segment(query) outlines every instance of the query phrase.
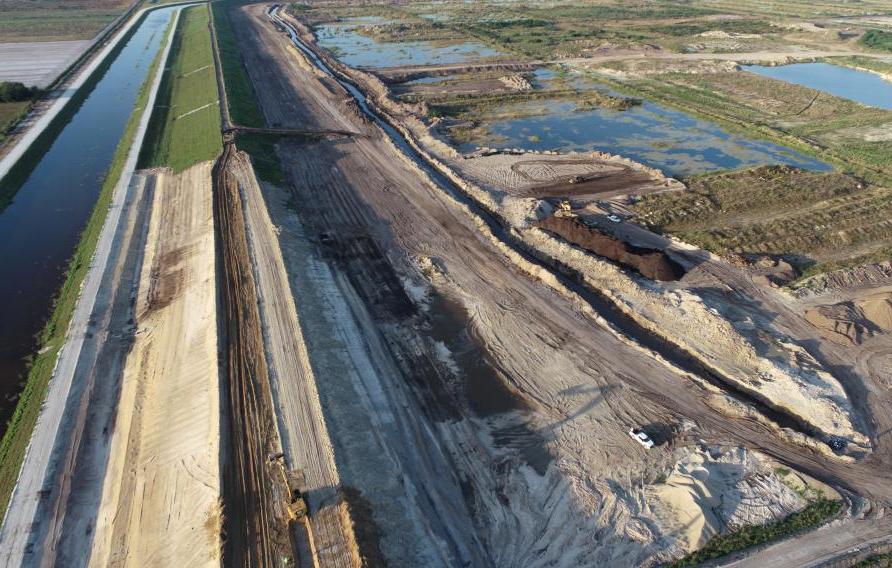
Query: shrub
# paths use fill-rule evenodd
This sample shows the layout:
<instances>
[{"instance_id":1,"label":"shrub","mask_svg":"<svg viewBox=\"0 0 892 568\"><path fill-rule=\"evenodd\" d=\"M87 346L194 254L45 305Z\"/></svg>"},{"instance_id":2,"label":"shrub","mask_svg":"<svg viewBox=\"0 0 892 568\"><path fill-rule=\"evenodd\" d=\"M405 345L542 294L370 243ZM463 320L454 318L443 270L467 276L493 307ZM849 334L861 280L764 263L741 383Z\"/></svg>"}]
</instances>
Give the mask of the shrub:
<instances>
[{"instance_id":1,"label":"shrub","mask_svg":"<svg viewBox=\"0 0 892 568\"><path fill-rule=\"evenodd\" d=\"M23 102L31 99L39 92L36 87L30 88L19 82L2 81L0 84L0 102L6 103L9 102Z\"/></svg>"}]
</instances>

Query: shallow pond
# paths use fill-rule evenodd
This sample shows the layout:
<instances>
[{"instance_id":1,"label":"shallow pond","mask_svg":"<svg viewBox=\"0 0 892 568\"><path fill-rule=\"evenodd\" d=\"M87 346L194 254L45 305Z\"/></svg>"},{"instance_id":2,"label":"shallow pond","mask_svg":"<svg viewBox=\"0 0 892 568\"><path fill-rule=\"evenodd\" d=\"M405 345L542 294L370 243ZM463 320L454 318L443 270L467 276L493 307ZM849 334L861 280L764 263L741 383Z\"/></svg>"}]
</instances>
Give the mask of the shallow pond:
<instances>
[{"instance_id":1,"label":"shallow pond","mask_svg":"<svg viewBox=\"0 0 892 568\"><path fill-rule=\"evenodd\" d=\"M768 164L786 164L819 171L828 171L832 167L816 159L768 141L752 139L729 133L717 125L647 101L642 104L623 111L600 108L579 108L575 102L546 102L545 114L541 113L541 102L517 104L499 110L505 113L528 110L536 112L536 116L502 119L487 123L489 135L458 146L462 152L471 152L479 145L506 148L519 148L535 150L586 151L596 150L629 157L672 176L682 176L712 171ZM532 107L524 110L524 104Z\"/></svg>"},{"instance_id":2,"label":"shallow pond","mask_svg":"<svg viewBox=\"0 0 892 568\"><path fill-rule=\"evenodd\" d=\"M846 98L870 106L892 110L892 83L871 72L825 63L801 63L778 66L763 66L753 65L745 66L744 69L761 75L826 92L839 97Z\"/></svg>"},{"instance_id":3,"label":"shallow pond","mask_svg":"<svg viewBox=\"0 0 892 568\"><path fill-rule=\"evenodd\" d=\"M371 16L318 25L315 29L318 44L333 52L344 63L353 67L386 67L449 64L472 62L482 58L496 57L504 54L476 41L460 41L456 42L426 41L381 42L359 33L358 29L363 26L384 25L393 22L384 18Z\"/></svg>"},{"instance_id":4,"label":"shallow pond","mask_svg":"<svg viewBox=\"0 0 892 568\"><path fill-rule=\"evenodd\" d=\"M41 330L50 312L52 300L63 282L67 265L96 202L102 184L150 66L160 47L171 15L177 8L164 8L149 13L20 188L9 206L0 213L0 294L3 308L0 326L0 428L4 428L14 406L10 399L20 391L19 383L26 368L25 358L33 353L36 347L35 335Z\"/></svg>"}]
</instances>

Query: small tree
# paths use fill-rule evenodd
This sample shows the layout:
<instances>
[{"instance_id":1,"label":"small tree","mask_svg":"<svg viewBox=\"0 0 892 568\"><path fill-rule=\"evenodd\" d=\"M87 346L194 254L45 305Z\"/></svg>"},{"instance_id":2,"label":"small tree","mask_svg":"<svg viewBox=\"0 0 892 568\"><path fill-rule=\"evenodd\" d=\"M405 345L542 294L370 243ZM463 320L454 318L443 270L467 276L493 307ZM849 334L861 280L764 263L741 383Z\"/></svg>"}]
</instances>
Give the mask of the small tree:
<instances>
[{"instance_id":1,"label":"small tree","mask_svg":"<svg viewBox=\"0 0 892 568\"><path fill-rule=\"evenodd\" d=\"M29 100L36 94L37 90L36 88L30 88L19 82L2 81L4 82L0 82L0 102L19 102Z\"/></svg>"}]
</instances>

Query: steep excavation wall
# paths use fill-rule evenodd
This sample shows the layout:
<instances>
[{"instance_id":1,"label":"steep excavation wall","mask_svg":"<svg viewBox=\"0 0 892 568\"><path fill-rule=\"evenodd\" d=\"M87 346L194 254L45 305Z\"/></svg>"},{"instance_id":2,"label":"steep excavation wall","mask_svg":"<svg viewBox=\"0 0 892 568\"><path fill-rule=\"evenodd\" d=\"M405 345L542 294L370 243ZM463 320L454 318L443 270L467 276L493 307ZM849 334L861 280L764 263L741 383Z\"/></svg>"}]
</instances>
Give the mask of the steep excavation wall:
<instances>
[{"instance_id":1,"label":"steep excavation wall","mask_svg":"<svg viewBox=\"0 0 892 568\"><path fill-rule=\"evenodd\" d=\"M659 250L636 247L610 236L595 228L588 225L576 216L552 216L533 224L540 228L557 235L565 240L586 250L614 261L625 267L630 268L649 279L663 281L672 281L680 279L685 273L683 267L668 257L664 252Z\"/></svg>"}]
</instances>

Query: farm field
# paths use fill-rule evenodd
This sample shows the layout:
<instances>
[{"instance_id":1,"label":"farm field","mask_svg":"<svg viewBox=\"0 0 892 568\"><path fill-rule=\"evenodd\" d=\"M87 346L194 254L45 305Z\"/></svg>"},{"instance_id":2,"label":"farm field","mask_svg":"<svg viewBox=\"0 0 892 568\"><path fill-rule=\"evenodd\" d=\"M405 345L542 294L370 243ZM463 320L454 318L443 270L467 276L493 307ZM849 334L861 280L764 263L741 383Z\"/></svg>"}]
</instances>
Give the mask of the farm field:
<instances>
[{"instance_id":1,"label":"farm field","mask_svg":"<svg viewBox=\"0 0 892 568\"><path fill-rule=\"evenodd\" d=\"M9 0L0 4L0 43L7 42L57 41L70 40L89 40L121 14L132 4L132 0L32 0Z\"/></svg>"}]
</instances>

